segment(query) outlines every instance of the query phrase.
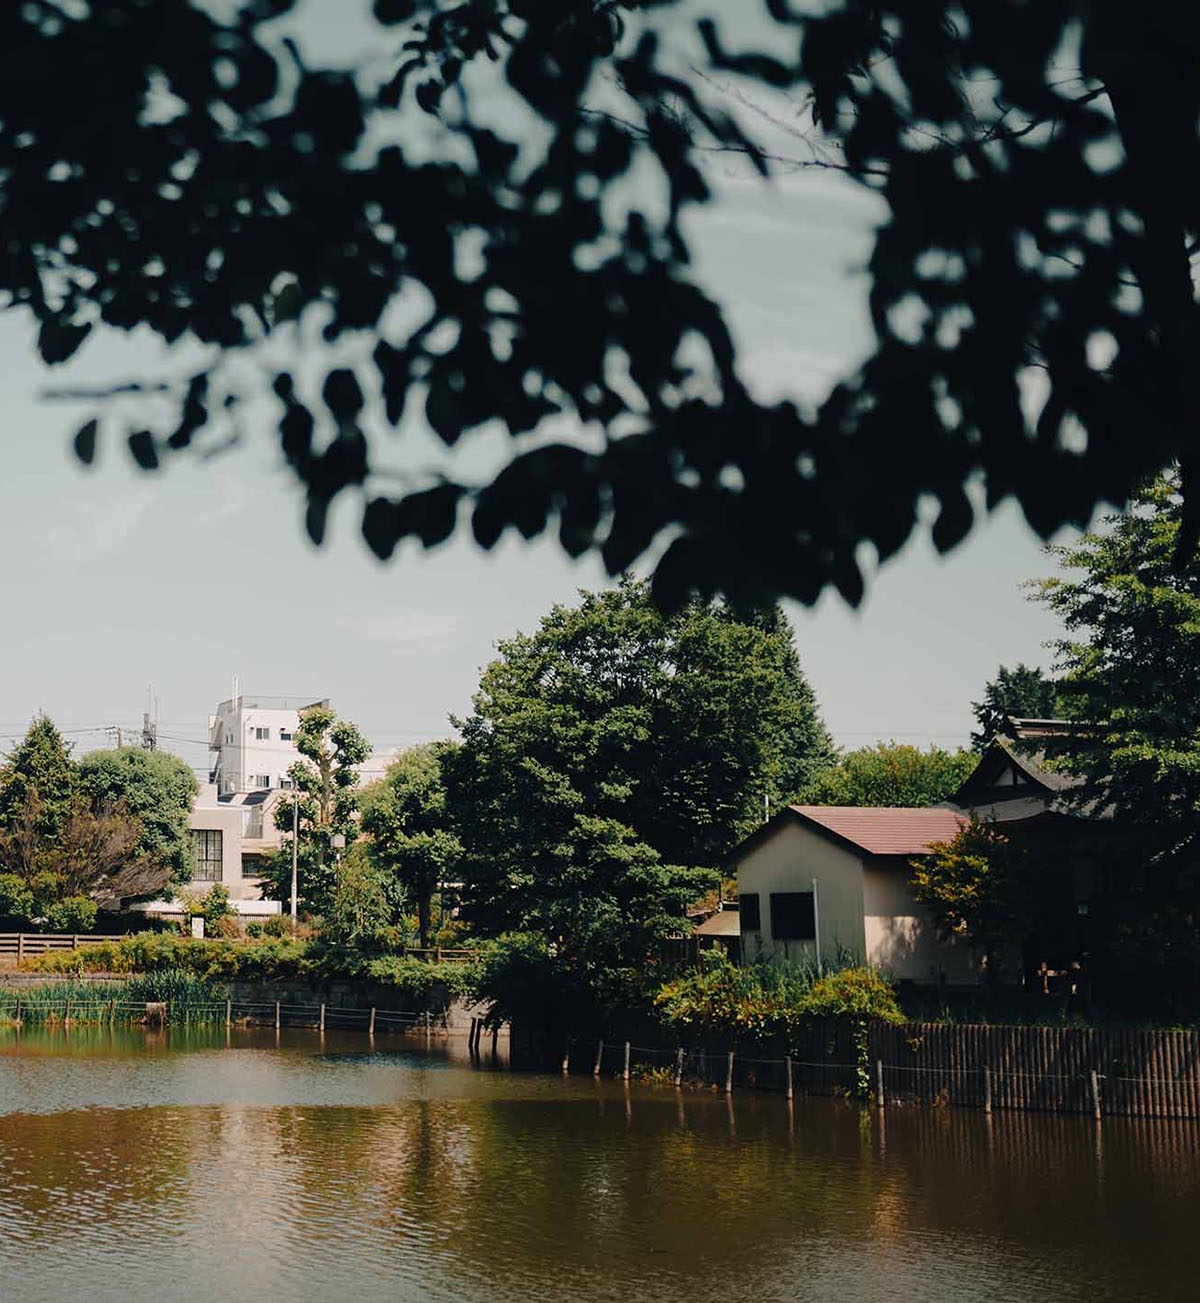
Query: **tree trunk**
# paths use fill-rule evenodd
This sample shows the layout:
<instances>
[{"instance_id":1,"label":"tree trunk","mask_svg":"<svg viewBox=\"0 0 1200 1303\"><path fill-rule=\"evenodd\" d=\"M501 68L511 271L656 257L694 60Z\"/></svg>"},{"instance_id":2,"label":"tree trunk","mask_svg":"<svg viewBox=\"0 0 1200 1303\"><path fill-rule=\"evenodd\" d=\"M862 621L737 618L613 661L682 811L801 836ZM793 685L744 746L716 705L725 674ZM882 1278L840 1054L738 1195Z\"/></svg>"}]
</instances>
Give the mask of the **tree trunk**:
<instances>
[{"instance_id":1,"label":"tree trunk","mask_svg":"<svg viewBox=\"0 0 1200 1303\"><path fill-rule=\"evenodd\" d=\"M422 949L427 949L429 941L432 893L426 889L422 889L418 898L418 910L419 944Z\"/></svg>"}]
</instances>

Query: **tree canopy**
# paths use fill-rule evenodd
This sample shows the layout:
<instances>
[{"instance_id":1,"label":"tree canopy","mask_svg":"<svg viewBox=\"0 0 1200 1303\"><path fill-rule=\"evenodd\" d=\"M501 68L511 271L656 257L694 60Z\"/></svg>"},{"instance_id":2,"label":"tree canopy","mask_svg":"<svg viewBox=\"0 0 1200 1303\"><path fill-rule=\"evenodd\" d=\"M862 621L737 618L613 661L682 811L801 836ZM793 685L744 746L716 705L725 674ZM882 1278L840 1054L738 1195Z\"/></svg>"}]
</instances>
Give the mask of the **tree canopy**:
<instances>
[{"instance_id":1,"label":"tree canopy","mask_svg":"<svg viewBox=\"0 0 1200 1303\"><path fill-rule=\"evenodd\" d=\"M777 800L794 789L795 780L827 763L831 748L798 662L787 623L775 615L743 618L727 607L695 602L669 618L657 611L646 585L628 579L616 589L585 595L577 608L554 607L533 635L519 635L500 644L498 658L485 669L470 718L460 722L463 745L443 758L449 798L461 844L464 914L483 936L529 930L598 964L639 963L685 927L685 906L717 881L715 872L737 840L763 820L764 795Z\"/></svg>"},{"instance_id":2,"label":"tree canopy","mask_svg":"<svg viewBox=\"0 0 1200 1303\"><path fill-rule=\"evenodd\" d=\"M1101 528L1073 545L1051 548L1063 573L1040 583L1034 595L1061 619L1066 633L1055 645L1066 707L1079 726L1055 745L1056 762L1084 780L1074 795L1080 806L1107 811L1143 829L1143 851L1147 859L1168 849L1179 849L1196 859L1191 845L1200 830L1200 697L1194 690L1200 671L1200 563L1180 568L1176 561L1184 514L1177 476L1169 475L1140 490L1128 511L1108 517Z\"/></svg>"},{"instance_id":3,"label":"tree canopy","mask_svg":"<svg viewBox=\"0 0 1200 1303\"><path fill-rule=\"evenodd\" d=\"M295 810L299 840L297 862L299 896L310 911L320 912L328 903L336 882L336 857L333 850L333 837L341 835L348 847L358 835L358 767L368 758L370 747L356 725L340 718L327 706L314 706L302 711L293 741L301 757L290 766L287 774L296 792ZM289 843L264 863L263 890L281 901L290 901L292 849ZM275 816L277 828L290 834L293 829L293 801L280 801Z\"/></svg>"},{"instance_id":4,"label":"tree canopy","mask_svg":"<svg viewBox=\"0 0 1200 1303\"><path fill-rule=\"evenodd\" d=\"M795 797L798 803L861 806L916 807L933 805L950 799L974 768L978 758L972 751L961 749L951 751L932 745L926 750L893 741L845 752Z\"/></svg>"},{"instance_id":5,"label":"tree canopy","mask_svg":"<svg viewBox=\"0 0 1200 1303\"><path fill-rule=\"evenodd\" d=\"M115 809L135 819L140 827L134 849L138 856L157 868L166 871L171 883L182 886L191 880L194 864L188 820L199 785L187 763L169 753L130 747L116 749L91 752L82 757L78 770L80 787L96 814Z\"/></svg>"},{"instance_id":6,"label":"tree canopy","mask_svg":"<svg viewBox=\"0 0 1200 1303\"><path fill-rule=\"evenodd\" d=\"M462 853L461 843L452 828L442 771L442 758L453 743L435 742L409 748L389 765L384 778L362 790L362 828L369 836L368 853L373 864L396 884L397 894L415 902L421 947L429 946L433 895L455 870Z\"/></svg>"},{"instance_id":7,"label":"tree canopy","mask_svg":"<svg viewBox=\"0 0 1200 1303\"><path fill-rule=\"evenodd\" d=\"M47 716L42 715L32 721L24 737L0 768L0 830L14 828L28 817L39 840L52 842L58 837L71 815L76 795L76 774L67 748L58 729Z\"/></svg>"},{"instance_id":8,"label":"tree canopy","mask_svg":"<svg viewBox=\"0 0 1200 1303\"><path fill-rule=\"evenodd\" d=\"M359 501L364 539L383 558L405 539L432 547L466 523L484 548L512 529L528 539L552 527L571 556L597 549L613 575L656 549L655 594L669 605L692 589L815 598L831 584L853 603L862 595L861 547L889 558L916 528L920 503L937 502L932 539L944 551L966 536L975 513L963 486L981 479L989 507L1012 494L1043 536L1125 496L1139 478L1178 457L1190 482L1199 402L1189 376L1200 330L1189 261L1200 235L1200 206L1187 177L1198 155L1200 15L1189 6L1130 6L1117 0L832 0L814 12L774 0L683 7L681 0L375 0L371 58L350 69L305 55L287 27L295 0L42 1L0 6L0 201L6 216L0 295L29 315L45 362L65 363L99 325L179 346L166 370L74 396L90 403L74 447L85 463L114 434L146 470L188 447L209 449L242 439L252 405L273 404L281 451L307 494L307 532L319 543L331 501L344 492ZM762 400L747 383L726 317L693 266L687 214L715 198L707 161L736 151L762 171L809 166L841 174L885 203L869 265L873 352L814 406ZM399 424L425 426L449 448L489 427L524 436L493 474L471 479L453 466L390 465L381 432ZM804 140L780 163L757 131L783 96ZM1178 541L1185 552L1195 543L1200 497L1192 493Z\"/></svg>"},{"instance_id":9,"label":"tree canopy","mask_svg":"<svg viewBox=\"0 0 1200 1303\"><path fill-rule=\"evenodd\" d=\"M1019 663L1011 668L1000 665L996 677L985 685L982 701L971 703L978 727L971 735L972 745L979 751L986 749L997 736L1003 733L1007 717L1048 719L1055 718L1062 710L1059 685L1040 668Z\"/></svg>"}]
</instances>

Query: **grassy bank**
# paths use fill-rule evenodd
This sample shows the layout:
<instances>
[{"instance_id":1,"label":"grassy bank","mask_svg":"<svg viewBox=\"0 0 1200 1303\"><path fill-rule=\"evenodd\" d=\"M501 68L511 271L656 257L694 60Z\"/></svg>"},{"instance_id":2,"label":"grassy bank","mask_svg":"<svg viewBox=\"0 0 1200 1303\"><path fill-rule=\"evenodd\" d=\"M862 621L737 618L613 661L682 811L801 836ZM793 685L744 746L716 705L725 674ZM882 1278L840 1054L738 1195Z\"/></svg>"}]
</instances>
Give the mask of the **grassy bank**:
<instances>
[{"instance_id":1,"label":"grassy bank","mask_svg":"<svg viewBox=\"0 0 1200 1303\"><path fill-rule=\"evenodd\" d=\"M208 982L305 980L314 981L343 979L364 980L391 986L416 999L441 984L452 997L468 993L474 976L474 966L467 963L434 962L393 954L375 954L355 949L332 947L310 941L274 940L243 942L191 938L159 933L140 933L74 951L55 951L24 962L23 971L69 974L158 974L177 972Z\"/></svg>"}]
</instances>

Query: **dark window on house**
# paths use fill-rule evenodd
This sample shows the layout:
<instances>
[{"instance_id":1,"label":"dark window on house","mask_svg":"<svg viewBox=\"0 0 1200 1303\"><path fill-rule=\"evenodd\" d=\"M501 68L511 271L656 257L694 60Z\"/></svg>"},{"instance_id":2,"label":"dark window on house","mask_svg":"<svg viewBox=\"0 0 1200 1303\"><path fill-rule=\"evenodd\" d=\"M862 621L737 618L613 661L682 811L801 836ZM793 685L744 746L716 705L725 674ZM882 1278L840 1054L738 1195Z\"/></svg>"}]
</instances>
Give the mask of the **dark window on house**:
<instances>
[{"instance_id":1,"label":"dark window on house","mask_svg":"<svg viewBox=\"0 0 1200 1303\"><path fill-rule=\"evenodd\" d=\"M289 742L293 740L293 735L291 731L281 730L279 735L281 741Z\"/></svg>"},{"instance_id":2,"label":"dark window on house","mask_svg":"<svg viewBox=\"0 0 1200 1303\"><path fill-rule=\"evenodd\" d=\"M223 875L223 830L207 830L193 829L192 834L195 863L194 880L220 882Z\"/></svg>"},{"instance_id":3,"label":"dark window on house","mask_svg":"<svg viewBox=\"0 0 1200 1303\"><path fill-rule=\"evenodd\" d=\"M770 897L771 923L772 938L779 940L804 940L815 939L815 921L813 892L803 893L772 893Z\"/></svg>"},{"instance_id":4,"label":"dark window on house","mask_svg":"<svg viewBox=\"0 0 1200 1303\"><path fill-rule=\"evenodd\" d=\"M742 931L756 931L761 929L760 906L760 899L758 893L742 893L739 898L740 927Z\"/></svg>"},{"instance_id":5,"label":"dark window on house","mask_svg":"<svg viewBox=\"0 0 1200 1303\"><path fill-rule=\"evenodd\" d=\"M270 740L270 731L269 727L257 727L255 730L255 736L256 740Z\"/></svg>"}]
</instances>

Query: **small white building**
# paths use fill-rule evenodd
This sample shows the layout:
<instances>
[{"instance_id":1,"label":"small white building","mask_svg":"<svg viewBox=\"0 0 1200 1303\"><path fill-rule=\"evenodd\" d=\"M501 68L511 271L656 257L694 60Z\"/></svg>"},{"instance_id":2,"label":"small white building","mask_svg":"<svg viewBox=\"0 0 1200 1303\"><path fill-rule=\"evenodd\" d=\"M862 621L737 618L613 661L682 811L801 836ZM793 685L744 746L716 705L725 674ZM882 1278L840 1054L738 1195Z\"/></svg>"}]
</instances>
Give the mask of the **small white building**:
<instances>
[{"instance_id":1,"label":"small white building","mask_svg":"<svg viewBox=\"0 0 1200 1303\"><path fill-rule=\"evenodd\" d=\"M952 841L966 821L963 813L947 808L908 808L788 806L737 848L731 860L738 879L741 952L745 960L768 954L795 961L835 962L846 955L867 963L898 980L974 984L981 980L980 960L967 945L943 939L913 894L911 860L925 853L932 843Z\"/></svg>"},{"instance_id":2,"label":"small white building","mask_svg":"<svg viewBox=\"0 0 1200 1303\"><path fill-rule=\"evenodd\" d=\"M302 711L316 706L329 707L328 699L312 700L277 697L252 697L239 695L220 703L215 714L209 716L210 778L221 796L274 789L286 789L291 785L286 772L298 757L294 740Z\"/></svg>"}]
</instances>

